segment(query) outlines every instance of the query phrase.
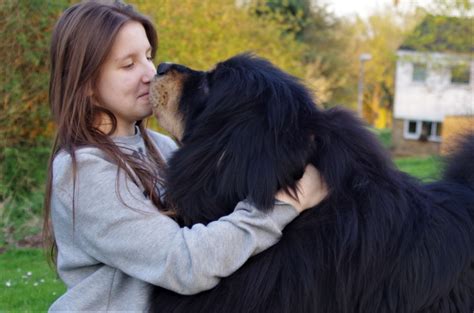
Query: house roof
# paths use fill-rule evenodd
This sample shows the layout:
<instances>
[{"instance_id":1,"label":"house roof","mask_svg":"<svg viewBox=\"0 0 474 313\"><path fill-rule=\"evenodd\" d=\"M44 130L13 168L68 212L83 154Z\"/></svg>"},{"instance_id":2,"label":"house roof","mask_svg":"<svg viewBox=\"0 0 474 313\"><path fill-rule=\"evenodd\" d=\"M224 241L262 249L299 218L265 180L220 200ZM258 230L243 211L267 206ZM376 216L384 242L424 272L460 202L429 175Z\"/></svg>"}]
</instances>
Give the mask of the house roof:
<instances>
[{"instance_id":1,"label":"house roof","mask_svg":"<svg viewBox=\"0 0 474 313\"><path fill-rule=\"evenodd\" d=\"M424 51L443 52L466 53L474 53L474 18L463 18L443 16L438 16L428 15L414 30L405 40L399 48L401 50Z\"/></svg>"}]
</instances>

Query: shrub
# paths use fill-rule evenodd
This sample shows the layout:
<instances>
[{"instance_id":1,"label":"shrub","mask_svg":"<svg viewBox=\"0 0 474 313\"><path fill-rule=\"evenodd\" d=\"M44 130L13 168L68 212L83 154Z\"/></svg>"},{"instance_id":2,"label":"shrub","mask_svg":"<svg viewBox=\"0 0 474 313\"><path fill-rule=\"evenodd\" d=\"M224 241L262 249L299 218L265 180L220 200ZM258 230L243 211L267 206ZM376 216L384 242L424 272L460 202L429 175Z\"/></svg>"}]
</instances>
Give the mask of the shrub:
<instances>
[{"instance_id":1,"label":"shrub","mask_svg":"<svg viewBox=\"0 0 474 313\"><path fill-rule=\"evenodd\" d=\"M0 68L0 186L0 225L3 231L0 239L0 243L5 241L5 235L25 222L33 222L35 228L39 227L38 217L42 206L43 190L49 143L54 128L50 121L47 99L49 72L48 55L51 30L58 16L70 3L65 0L46 1L40 0L19 1L7 0L0 3L0 48L2 52L2 64Z\"/></svg>"}]
</instances>

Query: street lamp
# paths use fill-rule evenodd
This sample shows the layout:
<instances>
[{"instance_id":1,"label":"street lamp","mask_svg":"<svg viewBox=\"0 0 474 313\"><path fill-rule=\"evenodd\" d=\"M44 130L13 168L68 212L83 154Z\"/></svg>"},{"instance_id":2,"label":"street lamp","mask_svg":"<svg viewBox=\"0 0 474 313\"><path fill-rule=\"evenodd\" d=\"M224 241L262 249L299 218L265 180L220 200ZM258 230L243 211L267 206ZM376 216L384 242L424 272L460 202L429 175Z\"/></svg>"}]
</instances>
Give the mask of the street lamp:
<instances>
[{"instance_id":1,"label":"street lamp","mask_svg":"<svg viewBox=\"0 0 474 313\"><path fill-rule=\"evenodd\" d=\"M360 54L359 58L360 64L360 68L358 86L358 102L357 109L358 113L361 118L363 117L363 110L362 105L363 101L363 97L364 69L364 63L369 60L373 57L371 55L367 53L362 53L364 54Z\"/></svg>"}]
</instances>

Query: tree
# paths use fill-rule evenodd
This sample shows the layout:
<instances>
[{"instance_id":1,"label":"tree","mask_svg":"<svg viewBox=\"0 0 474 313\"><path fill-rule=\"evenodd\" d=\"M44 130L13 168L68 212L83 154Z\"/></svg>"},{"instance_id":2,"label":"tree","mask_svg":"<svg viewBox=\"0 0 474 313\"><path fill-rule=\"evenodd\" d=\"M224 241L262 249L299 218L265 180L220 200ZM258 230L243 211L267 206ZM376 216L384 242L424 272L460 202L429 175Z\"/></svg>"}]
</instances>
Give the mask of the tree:
<instances>
[{"instance_id":1,"label":"tree","mask_svg":"<svg viewBox=\"0 0 474 313\"><path fill-rule=\"evenodd\" d=\"M261 18L268 18L276 22L283 27L285 33L290 33L294 35L296 39L301 41L305 30L309 23L312 15L311 0L256 0L251 3L251 9L253 13Z\"/></svg>"},{"instance_id":2,"label":"tree","mask_svg":"<svg viewBox=\"0 0 474 313\"><path fill-rule=\"evenodd\" d=\"M54 22L61 12L68 5L67 1L44 2L39 0L23 1L7 0L0 5L0 42L2 53L2 64L0 68L0 98L2 102L0 116L0 139L2 147L24 145L22 146L34 145L39 138L47 138L51 135L52 129L48 123L49 119L49 109L47 103L47 96L49 73L48 52L50 35Z\"/></svg>"},{"instance_id":3,"label":"tree","mask_svg":"<svg viewBox=\"0 0 474 313\"><path fill-rule=\"evenodd\" d=\"M348 54L352 50L351 45L351 39L355 34L344 19L338 18L328 11L327 6L314 3L313 7L303 34L303 41L307 46L304 57L304 62L307 70L305 78L316 92L316 94L321 104L326 107L337 105L351 106L351 97L353 93L348 87L350 84L350 72L346 69L351 66L351 59Z\"/></svg>"},{"instance_id":4,"label":"tree","mask_svg":"<svg viewBox=\"0 0 474 313\"><path fill-rule=\"evenodd\" d=\"M474 1L470 0L432 0L433 2L431 6L426 9L426 12L430 14L441 15L446 16L469 17L474 17Z\"/></svg>"},{"instance_id":5,"label":"tree","mask_svg":"<svg viewBox=\"0 0 474 313\"><path fill-rule=\"evenodd\" d=\"M432 51L436 45L436 51L448 51L452 50L473 51L472 36L472 17L472 2L467 1L443 0L434 0L432 5L424 8L418 7L409 12L403 12L392 6L388 6L370 15L367 20L357 19L349 25L356 32L352 38L352 66L348 69L351 73L351 82L357 82L360 63L357 58L362 53L370 53L372 58L365 66L364 111L364 118L371 124L379 126L390 126L390 118L385 121L380 121L380 117L386 115L388 118L393 105L395 69L397 58L397 50L402 47L420 51ZM455 23L446 23L455 19ZM356 90L354 83L351 89ZM431 14L435 14L431 18L427 18Z\"/></svg>"},{"instance_id":6,"label":"tree","mask_svg":"<svg viewBox=\"0 0 474 313\"><path fill-rule=\"evenodd\" d=\"M352 30L347 58L350 64L346 69L349 73L348 86L353 92L352 103L356 104L356 97L357 85L361 63L358 57L363 53L368 53L372 56L371 60L364 63L364 72L363 117L368 123L379 128L391 127L391 116L394 94L395 69L398 49L406 37L410 33L423 17L424 13L419 10L407 12L403 12L392 6L387 6L374 12L365 20L358 17L354 20L347 21L346 28L350 33Z\"/></svg>"},{"instance_id":7,"label":"tree","mask_svg":"<svg viewBox=\"0 0 474 313\"><path fill-rule=\"evenodd\" d=\"M293 34L296 40L304 44L304 50L301 58L304 68L304 73L302 77L310 88L313 89L319 103L326 107L341 104L347 105L350 92L347 92L347 73L344 68L349 65L347 61L346 52L349 40L343 21L329 12L326 5L316 1L304 0L257 0L252 2L253 10L258 17L276 22L281 26L285 34Z\"/></svg>"},{"instance_id":8,"label":"tree","mask_svg":"<svg viewBox=\"0 0 474 313\"><path fill-rule=\"evenodd\" d=\"M282 27L275 22L259 19L249 13L247 9L237 7L234 0L205 1L195 0L181 0L178 6L175 0L164 0L159 2L144 1L136 2L140 11L149 13L157 25L159 36L159 47L157 61L170 61L185 64L200 69L208 69L216 63L241 52L251 51L263 57L267 58L278 66L295 75L301 76L302 72L300 57L303 46L294 40L291 34L281 35Z\"/></svg>"},{"instance_id":9,"label":"tree","mask_svg":"<svg viewBox=\"0 0 474 313\"><path fill-rule=\"evenodd\" d=\"M0 48L2 52L2 62L0 68L0 226L0 247L14 229L16 235L38 230L41 223L42 199L49 148L49 141L53 131L53 125L49 117L48 96L49 64L48 58L50 34L56 20L60 14L69 4L67 0L48 1L36 0L25 1L5 0L0 5ZM15 228L25 222L26 227Z\"/></svg>"}]
</instances>

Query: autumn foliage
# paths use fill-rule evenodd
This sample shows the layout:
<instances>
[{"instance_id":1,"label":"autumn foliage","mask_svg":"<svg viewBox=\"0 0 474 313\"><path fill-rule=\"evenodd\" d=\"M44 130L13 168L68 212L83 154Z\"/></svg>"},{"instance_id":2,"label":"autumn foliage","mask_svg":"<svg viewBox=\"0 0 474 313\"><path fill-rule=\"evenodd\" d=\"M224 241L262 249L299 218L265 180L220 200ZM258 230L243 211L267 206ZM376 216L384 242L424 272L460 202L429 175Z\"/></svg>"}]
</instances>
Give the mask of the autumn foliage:
<instances>
[{"instance_id":1,"label":"autumn foliage","mask_svg":"<svg viewBox=\"0 0 474 313\"><path fill-rule=\"evenodd\" d=\"M50 33L56 19L60 13L67 5L66 1L12 1L5 1L0 7L0 42L2 54L2 61L0 79L1 110L0 131L0 139L4 146L13 146L34 145L39 137L51 137L52 128L48 121L47 92L49 69L48 59L49 41Z\"/></svg>"},{"instance_id":2,"label":"autumn foliage","mask_svg":"<svg viewBox=\"0 0 474 313\"><path fill-rule=\"evenodd\" d=\"M0 228L8 224L18 216L38 216L41 211L41 200L50 143L55 127L50 115L48 103L49 57L49 48L51 32L57 19L63 10L76 1L64 0L31 0L25 1L5 0L0 2L0 48L2 52L2 62L0 66L0 203ZM211 1L189 0L176 1L164 0L162 1L129 1L141 12L150 16L157 26L159 34L159 49L155 64L165 60L183 63L196 68L207 69L217 62L240 52L251 51L268 58L286 70L296 75L302 75L301 57L302 44L295 41L291 34L282 34L282 25L271 21L259 18L246 9L237 7L233 0Z\"/></svg>"},{"instance_id":3,"label":"autumn foliage","mask_svg":"<svg viewBox=\"0 0 474 313\"><path fill-rule=\"evenodd\" d=\"M370 53L373 57L366 65L364 96L364 116L369 123L377 124L380 108L389 111L393 101L394 73L396 50L426 12L421 12L403 15L393 7L373 13L367 20L335 17L319 1L301 0L159 0L127 0L140 11L150 17L157 27L159 39L159 46L155 64L165 61L181 63L197 69L207 70L220 61L241 52L253 52L268 59L284 70L301 78L314 93L320 104L327 107L341 105L354 108L357 100L357 84L360 64L358 56L362 53ZM41 198L50 142L55 129L48 107L49 53L50 35L56 21L62 11L77 0L0 0L0 49L2 57L0 70L0 229L12 207L21 212L23 206L34 213L40 211L41 201L32 198ZM434 2L449 5L453 0L435 0ZM155 129L159 126L151 119L149 125ZM471 37L453 36L455 40Z\"/></svg>"}]
</instances>

